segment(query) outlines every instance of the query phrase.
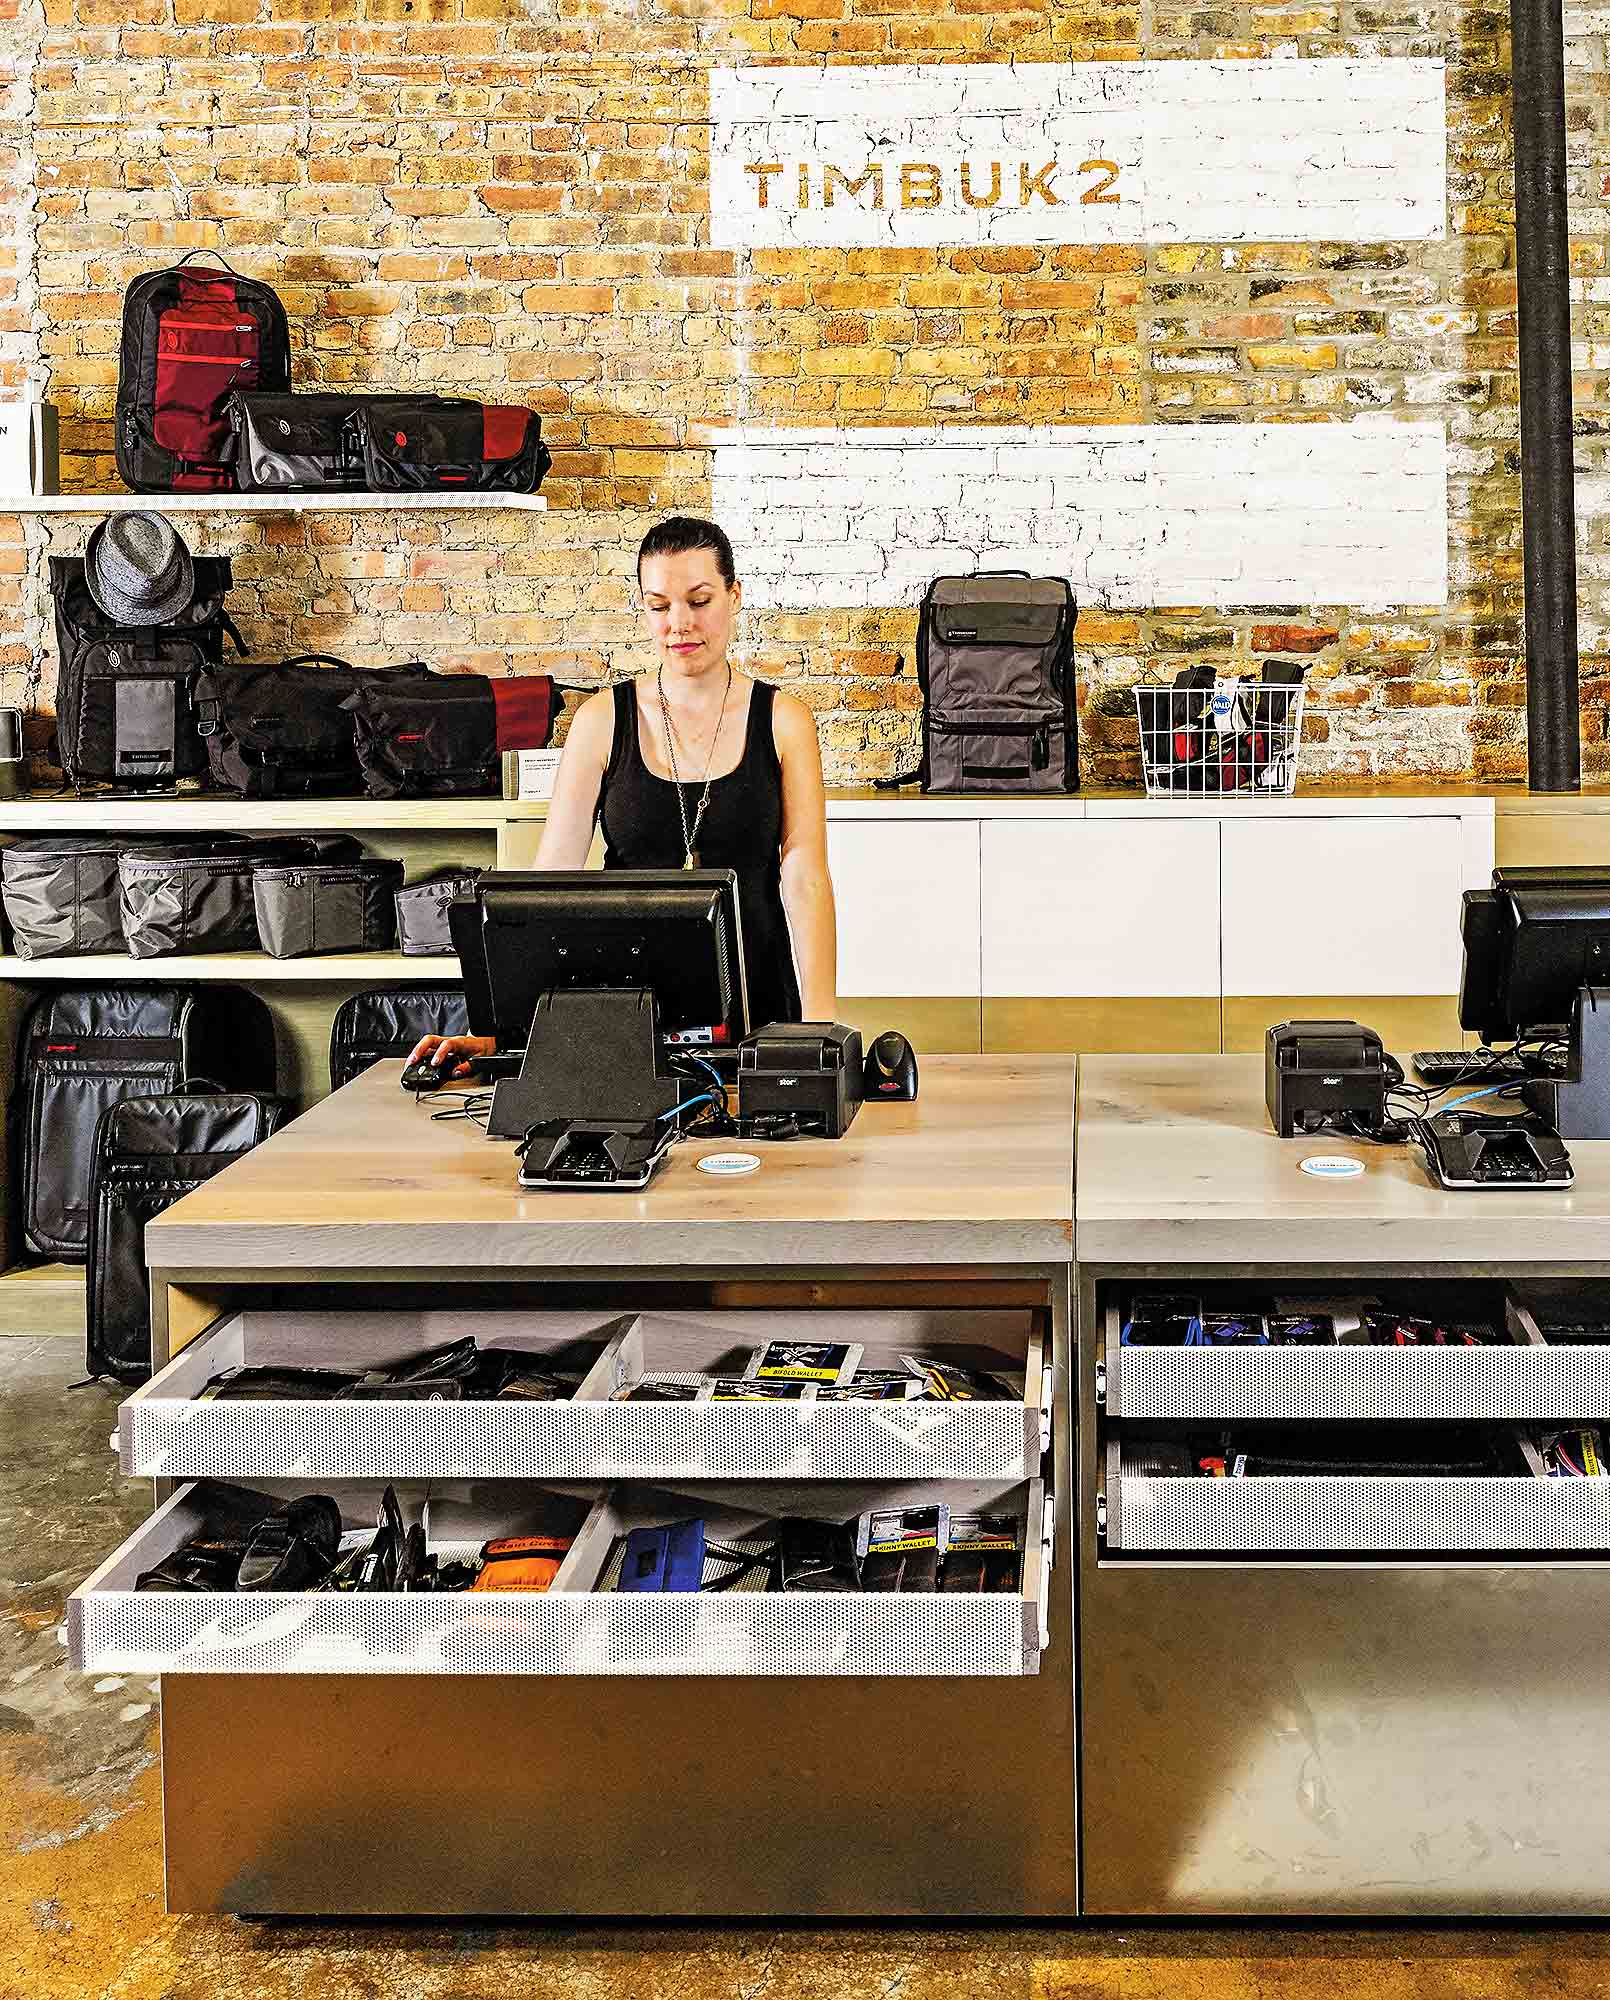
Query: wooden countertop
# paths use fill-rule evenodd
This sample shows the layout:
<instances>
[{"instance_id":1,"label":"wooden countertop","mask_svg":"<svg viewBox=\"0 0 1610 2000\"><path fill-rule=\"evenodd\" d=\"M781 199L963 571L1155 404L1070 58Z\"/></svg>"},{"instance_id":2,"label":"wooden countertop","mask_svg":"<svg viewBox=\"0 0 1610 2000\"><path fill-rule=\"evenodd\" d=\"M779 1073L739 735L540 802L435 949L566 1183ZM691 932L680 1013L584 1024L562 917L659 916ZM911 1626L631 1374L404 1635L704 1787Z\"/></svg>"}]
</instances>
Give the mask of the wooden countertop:
<instances>
[{"instance_id":1,"label":"wooden countertop","mask_svg":"<svg viewBox=\"0 0 1610 2000\"><path fill-rule=\"evenodd\" d=\"M924 1059L917 1103L866 1106L840 1142L685 1142L643 1194L522 1194L516 1187L513 1149L462 1123L440 1123L398 1088L399 1063L380 1063L151 1223L146 1240L152 1269L403 1270L697 1267L827 1269L857 1265L1065 1264L1071 1257L1075 1061L1071 1058L954 1056ZM744 1178L720 1179L695 1171L699 1157L740 1145L761 1155L762 1168Z\"/></svg>"},{"instance_id":2,"label":"wooden countertop","mask_svg":"<svg viewBox=\"0 0 1610 2000\"><path fill-rule=\"evenodd\" d=\"M1416 1149L1347 1142L1331 1136L1281 1141L1273 1135L1265 1110L1262 1056L1147 1056L1086 1057L1080 1062L1077 1128L1076 1249L1081 1264L1399 1264L1403 1266L1610 1263L1610 1142L1574 1142L1570 1148L1578 1180L1568 1192L1452 1193L1431 1185ZM1355 1180L1321 1180L1300 1172L1302 1158L1344 1152L1364 1160L1366 1172Z\"/></svg>"}]
</instances>

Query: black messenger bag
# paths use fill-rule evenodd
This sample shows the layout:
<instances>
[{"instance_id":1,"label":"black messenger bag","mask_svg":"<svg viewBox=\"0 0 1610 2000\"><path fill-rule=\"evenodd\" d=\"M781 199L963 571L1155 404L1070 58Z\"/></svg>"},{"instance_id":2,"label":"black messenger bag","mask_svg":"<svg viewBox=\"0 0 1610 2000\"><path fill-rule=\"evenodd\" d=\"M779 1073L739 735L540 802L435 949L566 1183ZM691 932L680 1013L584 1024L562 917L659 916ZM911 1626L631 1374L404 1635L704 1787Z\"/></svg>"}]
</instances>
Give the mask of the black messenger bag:
<instances>
[{"instance_id":1,"label":"black messenger bag","mask_svg":"<svg viewBox=\"0 0 1610 2000\"><path fill-rule=\"evenodd\" d=\"M11 1112L12 1184L19 1189L22 1232L27 1249L38 1256L83 1263L88 1245L90 1168L96 1127L102 1114L121 1098L172 1093L188 1078L203 1077L226 1089L272 1090L276 1073L272 1017L262 999L237 985L166 985L61 987L40 995L22 1021Z\"/></svg>"},{"instance_id":2,"label":"black messenger bag","mask_svg":"<svg viewBox=\"0 0 1610 2000\"><path fill-rule=\"evenodd\" d=\"M364 407L354 415L354 430L360 439L367 487L375 491L506 491L536 494L552 462L541 436L541 416L528 408L425 397L412 399L411 407Z\"/></svg>"},{"instance_id":3,"label":"black messenger bag","mask_svg":"<svg viewBox=\"0 0 1610 2000\"><path fill-rule=\"evenodd\" d=\"M362 682L348 699L355 750L368 794L377 798L480 795L496 792L502 775L497 733L497 704L490 679L476 674L443 674L391 685Z\"/></svg>"},{"instance_id":4,"label":"black messenger bag","mask_svg":"<svg viewBox=\"0 0 1610 2000\"><path fill-rule=\"evenodd\" d=\"M205 671L222 661L226 636L242 655L246 647L222 605L232 580L229 558L194 558L195 594L189 607L171 624L120 626L96 605L85 584L83 558L50 558L58 658L56 735L61 763L71 784L111 783L130 788L171 787L176 779L198 777L208 766L195 709L197 683Z\"/></svg>"},{"instance_id":5,"label":"black messenger bag","mask_svg":"<svg viewBox=\"0 0 1610 2000\"><path fill-rule=\"evenodd\" d=\"M415 412L432 399L412 395L371 395L360 392L290 394L238 391L229 400L228 412L235 439L235 474L242 491L318 491L364 489L367 480L359 419L366 410L383 419L388 410Z\"/></svg>"},{"instance_id":6,"label":"black messenger bag","mask_svg":"<svg viewBox=\"0 0 1610 2000\"><path fill-rule=\"evenodd\" d=\"M280 1099L261 1094L195 1090L121 1099L102 1114L94 1136L90 1178L86 1337L86 1368L91 1377L110 1376L131 1387L148 1379L151 1372L149 1287L144 1238L146 1223L267 1138L288 1116Z\"/></svg>"},{"instance_id":7,"label":"black messenger bag","mask_svg":"<svg viewBox=\"0 0 1610 2000\"><path fill-rule=\"evenodd\" d=\"M329 1058L331 1090L338 1089L378 1061L406 1057L424 1035L462 1035L468 1033L468 1020L462 985L446 982L366 989L349 997L333 1016Z\"/></svg>"},{"instance_id":8,"label":"black messenger bag","mask_svg":"<svg viewBox=\"0 0 1610 2000\"><path fill-rule=\"evenodd\" d=\"M201 677L196 695L200 734L213 784L244 798L296 798L338 795L361 796L364 777L355 750L352 718L342 706L358 687L429 679L429 669L420 661L387 668L359 668L330 656L306 655L275 664L235 662L220 664Z\"/></svg>"},{"instance_id":9,"label":"black messenger bag","mask_svg":"<svg viewBox=\"0 0 1610 2000\"><path fill-rule=\"evenodd\" d=\"M1077 730L1073 636L1077 607L1071 587L1061 578L1034 578L1016 571L936 578L923 599L917 635L917 673L924 700L922 760L918 771L902 779L879 781L886 787L918 777L925 792L978 792L1026 795L1073 791L1078 785Z\"/></svg>"}]
</instances>

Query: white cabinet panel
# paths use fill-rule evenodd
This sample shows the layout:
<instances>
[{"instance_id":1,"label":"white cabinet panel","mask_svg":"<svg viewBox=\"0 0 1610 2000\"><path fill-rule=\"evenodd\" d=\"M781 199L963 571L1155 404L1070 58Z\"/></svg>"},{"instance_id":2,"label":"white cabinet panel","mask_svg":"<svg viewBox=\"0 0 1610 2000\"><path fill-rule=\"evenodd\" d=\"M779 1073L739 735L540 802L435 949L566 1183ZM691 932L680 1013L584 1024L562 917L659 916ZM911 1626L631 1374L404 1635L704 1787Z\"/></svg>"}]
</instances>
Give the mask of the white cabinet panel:
<instances>
[{"instance_id":1,"label":"white cabinet panel","mask_svg":"<svg viewBox=\"0 0 1610 2000\"><path fill-rule=\"evenodd\" d=\"M913 824L879 820L829 822L828 843L838 921L838 991L843 996L967 997L979 995L979 826L975 819Z\"/></svg>"},{"instance_id":2,"label":"white cabinet panel","mask_svg":"<svg viewBox=\"0 0 1610 2000\"><path fill-rule=\"evenodd\" d=\"M1458 991L1461 964L1460 917L1466 865L1461 821L1452 815L1384 820L1228 821L1223 825L1224 990L1227 995L1443 995Z\"/></svg>"},{"instance_id":3,"label":"white cabinet panel","mask_svg":"<svg viewBox=\"0 0 1610 2000\"><path fill-rule=\"evenodd\" d=\"M993 997L1205 996L1219 993L1219 825L1210 820L1168 821L1157 819L1040 824L985 822L982 831L983 992Z\"/></svg>"}]
</instances>

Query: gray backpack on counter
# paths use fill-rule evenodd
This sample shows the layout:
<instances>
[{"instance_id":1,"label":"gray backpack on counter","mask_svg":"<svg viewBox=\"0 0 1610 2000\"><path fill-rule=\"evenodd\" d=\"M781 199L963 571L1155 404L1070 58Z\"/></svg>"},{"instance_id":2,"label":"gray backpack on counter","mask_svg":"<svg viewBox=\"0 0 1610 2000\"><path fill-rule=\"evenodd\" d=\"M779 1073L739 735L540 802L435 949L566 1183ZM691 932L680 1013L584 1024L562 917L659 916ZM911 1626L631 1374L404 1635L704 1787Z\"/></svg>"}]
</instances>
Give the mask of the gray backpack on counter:
<instances>
[{"instance_id":1,"label":"gray backpack on counter","mask_svg":"<svg viewBox=\"0 0 1610 2000\"><path fill-rule=\"evenodd\" d=\"M1063 578L1038 578L1014 571L938 577L921 602L917 640L917 675L924 699L922 759L917 771L878 783L885 789L918 779L926 792L980 792L1025 795L1066 792L1078 788L1078 771L1073 634L1077 611L1073 590Z\"/></svg>"}]
</instances>

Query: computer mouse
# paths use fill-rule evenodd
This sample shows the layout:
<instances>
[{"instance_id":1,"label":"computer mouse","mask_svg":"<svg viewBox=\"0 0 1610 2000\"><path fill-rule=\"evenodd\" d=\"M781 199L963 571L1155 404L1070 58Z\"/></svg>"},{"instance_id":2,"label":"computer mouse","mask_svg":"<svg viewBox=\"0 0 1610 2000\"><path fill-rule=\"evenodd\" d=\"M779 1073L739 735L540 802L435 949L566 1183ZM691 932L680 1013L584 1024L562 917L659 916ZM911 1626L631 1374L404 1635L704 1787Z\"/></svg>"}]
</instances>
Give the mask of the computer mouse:
<instances>
[{"instance_id":1,"label":"computer mouse","mask_svg":"<svg viewBox=\"0 0 1610 2000\"><path fill-rule=\"evenodd\" d=\"M885 1031L872 1042L865 1057L863 1069L863 1100L913 1101L918 1095L918 1071L914 1051L904 1035L897 1031Z\"/></svg>"},{"instance_id":2,"label":"computer mouse","mask_svg":"<svg viewBox=\"0 0 1610 2000\"><path fill-rule=\"evenodd\" d=\"M447 1066L439 1067L427 1060L407 1065L403 1070L400 1080L401 1087L406 1091L417 1094L432 1092L443 1087L449 1080Z\"/></svg>"}]
</instances>

